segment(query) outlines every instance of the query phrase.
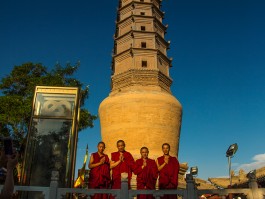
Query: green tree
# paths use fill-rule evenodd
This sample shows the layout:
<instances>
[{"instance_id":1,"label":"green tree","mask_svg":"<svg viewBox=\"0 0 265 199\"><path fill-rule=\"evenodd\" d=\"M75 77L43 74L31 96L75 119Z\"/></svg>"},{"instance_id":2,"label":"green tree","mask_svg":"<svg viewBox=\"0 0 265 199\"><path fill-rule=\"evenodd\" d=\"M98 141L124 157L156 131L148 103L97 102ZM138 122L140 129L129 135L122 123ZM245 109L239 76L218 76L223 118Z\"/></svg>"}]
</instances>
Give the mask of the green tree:
<instances>
[{"instance_id":1,"label":"green tree","mask_svg":"<svg viewBox=\"0 0 265 199\"><path fill-rule=\"evenodd\" d=\"M0 135L5 136L11 136L17 141L21 142L27 133L30 122L33 98L34 94L35 86L54 86L79 87L81 91L81 108L80 112L79 131L80 131L88 127L93 127L93 121L98 117L91 114L88 110L83 107L86 99L88 98L89 92L89 88L84 86L79 80L73 77L73 75L77 70L79 66L79 62L75 65L67 64L64 67L59 64L55 65L53 69L51 70L39 63L25 63L19 66L15 66L9 75L0 80L0 88L1 92L0 101Z\"/></svg>"}]
</instances>

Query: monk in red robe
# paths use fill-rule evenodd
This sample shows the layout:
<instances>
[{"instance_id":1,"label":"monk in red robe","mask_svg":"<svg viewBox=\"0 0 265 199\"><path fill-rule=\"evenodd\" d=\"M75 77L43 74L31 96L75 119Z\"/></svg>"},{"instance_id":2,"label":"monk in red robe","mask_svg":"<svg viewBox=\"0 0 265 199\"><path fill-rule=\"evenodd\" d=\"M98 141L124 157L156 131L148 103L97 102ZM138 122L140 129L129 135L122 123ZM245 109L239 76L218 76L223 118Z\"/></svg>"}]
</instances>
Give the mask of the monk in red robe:
<instances>
[{"instance_id":1,"label":"monk in red robe","mask_svg":"<svg viewBox=\"0 0 265 199\"><path fill-rule=\"evenodd\" d=\"M179 163L176 157L169 156L170 146L168 143L164 143L162 146L162 150L164 154L164 155L158 158L157 161L157 165L159 172L159 189L177 189L178 185L178 178L179 168ZM162 199L177 199L177 196L175 195L166 195L162 197L160 198Z\"/></svg>"},{"instance_id":2,"label":"monk in red robe","mask_svg":"<svg viewBox=\"0 0 265 199\"><path fill-rule=\"evenodd\" d=\"M137 169L133 172L137 175L137 189L142 190L155 190L156 182L158 175L158 169L155 161L151 159L148 158L149 151L147 147L142 147L140 151L141 157L140 159L136 160ZM153 199L155 198L151 195L146 195L142 194L137 196L137 199Z\"/></svg>"},{"instance_id":3,"label":"monk in red robe","mask_svg":"<svg viewBox=\"0 0 265 199\"><path fill-rule=\"evenodd\" d=\"M92 154L90 158L89 167L90 171L89 180L90 188L95 189L108 189L110 185L110 164L109 159L107 155L103 153L105 148L105 143L103 142L99 142L97 146L98 150L97 152L93 153ZM96 194L90 198L94 199L106 199L108 198L108 194Z\"/></svg>"},{"instance_id":4,"label":"monk in red robe","mask_svg":"<svg viewBox=\"0 0 265 199\"><path fill-rule=\"evenodd\" d=\"M128 173L128 188L130 188L130 181L132 176L132 172L135 168L136 167L135 162L132 156L129 152L125 151L125 143L123 140L119 140L118 142L117 140L117 145L118 151L116 152L111 153L111 158L110 167L112 170L112 189L120 189L121 187L121 173ZM112 195L110 198L114 198Z\"/></svg>"}]
</instances>

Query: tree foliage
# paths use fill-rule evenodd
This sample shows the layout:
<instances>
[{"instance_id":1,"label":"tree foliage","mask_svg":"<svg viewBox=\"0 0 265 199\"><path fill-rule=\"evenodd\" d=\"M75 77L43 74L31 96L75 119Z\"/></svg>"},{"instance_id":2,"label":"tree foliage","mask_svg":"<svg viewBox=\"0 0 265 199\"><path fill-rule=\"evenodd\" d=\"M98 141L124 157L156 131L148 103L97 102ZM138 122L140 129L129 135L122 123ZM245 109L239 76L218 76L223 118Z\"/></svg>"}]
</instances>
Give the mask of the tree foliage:
<instances>
[{"instance_id":1,"label":"tree foliage","mask_svg":"<svg viewBox=\"0 0 265 199\"><path fill-rule=\"evenodd\" d=\"M85 101L88 97L89 93L89 88L84 86L79 80L73 77L73 75L77 70L79 66L79 62L75 65L67 64L64 67L59 64L55 65L53 69L51 70L39 63L25 63L19 66L15 66L10 74L0 80L0 89L2 93L0 97L0 135L7 136L12 136L16 140L21 141L27 133L30 122L33 98L34 94L35 86L46 86L79 87L81 91L81 105L79 127L79 131L80 131L88 127L93 127L93 121L98 117L91 114L87 109L83 108Z\"/></svg>"}]
</instances>

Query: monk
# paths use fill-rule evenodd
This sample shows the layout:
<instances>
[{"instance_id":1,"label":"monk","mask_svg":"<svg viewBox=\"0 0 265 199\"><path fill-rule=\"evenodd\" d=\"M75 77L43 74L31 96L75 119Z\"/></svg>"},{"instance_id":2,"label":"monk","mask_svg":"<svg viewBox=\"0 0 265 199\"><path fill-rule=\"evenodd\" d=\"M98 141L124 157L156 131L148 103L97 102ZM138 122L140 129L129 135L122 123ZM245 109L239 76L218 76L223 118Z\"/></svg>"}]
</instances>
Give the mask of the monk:
<instances>
[{"instance_id":1,"label":"monk","mask_svg":"<svg viewBox=\"0 0 265 199\"><path fill-rule=\"evenodd\" d=\"M110 164L109 160L108 155L104 154L105 147L105 143L103 142L99 142L97 146L98 150L97 152L91 154L89 165L90 173L89 178L90 188L95 189L108 189L110 185ZM108 198L108 194L96 194L90 198L94 199L106 199Z\"/></svg>"},{"instance_id":2,"label":"monk","mask_svg":"<svg viewBox=\"0 0 265 199\"><path fill-rule=\"evenodd\" d=\"M159 189L177 189L178 185L178 181L179 165L178 159L169 155L170 147L171 146L167 143L164 143L162 146L163 156L159 157L156 161L159 173ZM173 195L166 195L162 197L160 198L162 199L177 199L177 196Z\"/></svg>"},{"instance_id":3,"label":"monk","mask_svg":"<svg viewBox=\"0 0 265 199\"><path fill-rule=\"evenodd\" d=\"M137 168L141 168L136 170L134 173L137 175L136 181L137 179L137 189L142 190L155 190L156 182L158 175L158 169L155 161L151 159L148 158L149 151L147 147L142 147L140 150L141 158L137 160L136 161ZM146 195L142 194L137 196L137 199L153 199L155 198L151 195Z\"/></svg>"},{"instance_id":4,"label":"monk","mask_svg":"<svg viewBox=\"0 0 265 199\"><path fill-rule=\"evenodd\" d=\"M119 140L118 139L117 144L118 151L116 152L111 153L111 158L110 167L112 170L112 189L120 189L121 187L121 173L128 173L128 187L130 190L130 181L132 176L132 172L135 168L136 167L135 162L130 152L125 151L125 143L123 140ZM113 196L109 197L112 198L113 198Z\"/></svg>"}]
</instances>

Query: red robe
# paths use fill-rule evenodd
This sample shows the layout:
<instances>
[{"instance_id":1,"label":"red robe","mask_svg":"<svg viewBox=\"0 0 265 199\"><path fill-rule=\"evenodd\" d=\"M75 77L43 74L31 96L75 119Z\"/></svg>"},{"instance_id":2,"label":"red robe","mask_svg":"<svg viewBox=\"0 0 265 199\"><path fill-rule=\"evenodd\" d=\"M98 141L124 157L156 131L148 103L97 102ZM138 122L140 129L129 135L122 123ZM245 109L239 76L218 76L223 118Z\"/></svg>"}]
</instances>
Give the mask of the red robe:
<instances>
[{"instance_id":1,"label":"red robe","mask_svg":"<svg viewBox=\"0 0 265 199\"><path fill-rule=\"evenodd\" d=\"M138 169L135 171L134 172L137 176L136 181L137 179L137 189L140 190L155 190L156 182L158 175L158 169L156 164L154 160L150 159L145 160L147 161L147 165L142 169L143 161L142 157L141 159L136 160L136 164ZM155 198L151 195L144 195L142 194L137 196L137 199L153 199Z\"/></svg>"},{"instance_id":2,"label":"red robe","mask_svg":"<svg viewBox=\"0 0 265 199\"><path fill-rule=\"evenodd\" d=\"M124 160L124 161L118 164L116 167L112 168L112 189L120 189L121 187L121 173L128 173L128 189L130 189L130 183L132 176L132 172L135 168L136 167L135 162L132 156L129 152L125 151L123 152ZM120 157L120 152L113 152L111 155L111 160L115 162L119 161ZM110 195L109 199L114 199L114 196Z\"/></svg>"},{"instance_id":3,"label":"red robe","mask_svg":"<svg viewBox=\"0 0 265 199\"><path fill-rule=\"evenodd\" d=\"M180 166L178 161L177 158L170 156L169 157L169 162L160 170L159 175L159 189L177 189L178 185L178 175ZM166 195L163 197L160 198L162 199L177 199L177 196L173 195ZM158 158L158 164L161 165L164 163L164 156L162 156Z\"/></svg>"},{"instance_id":4,"label":"red robe","mask_svg":"<svg viewBox=\"0 0 265 199\"><path fill-rule=\"evenodd\" d=\"M95 167L90 170L89 179L89 184L90 188L95 189L108 189L110 184L110 169L109 160L108 156L104 154L104 155L100 157L98 153L98 152L92 154L94 161L92 162L93 164L98 163L99 163L101 158L105 157L105 163L96 167ZM95 199L107 199L109 195L105 194L96 194L90 198Z\"/></svg>"},{"instance_id":5,"label":"red robe","mask_svg":"<svg viewBox=\"0 0 265 199\"><path fill-rule=\"evenodd\" d=\"M130 181L132 176L132 172L135 168L136 167L135 162L132 156L129 152L125 151L123 152L124 160L124 161L118 164L116 167L112 168L112 189L120 189L121 187L121 173L128 173L128 188L130 188ZM111 154L111 160L115 162L119 161L120 156L120 152L115 152Z\"/></svg>"}]
</instances>

